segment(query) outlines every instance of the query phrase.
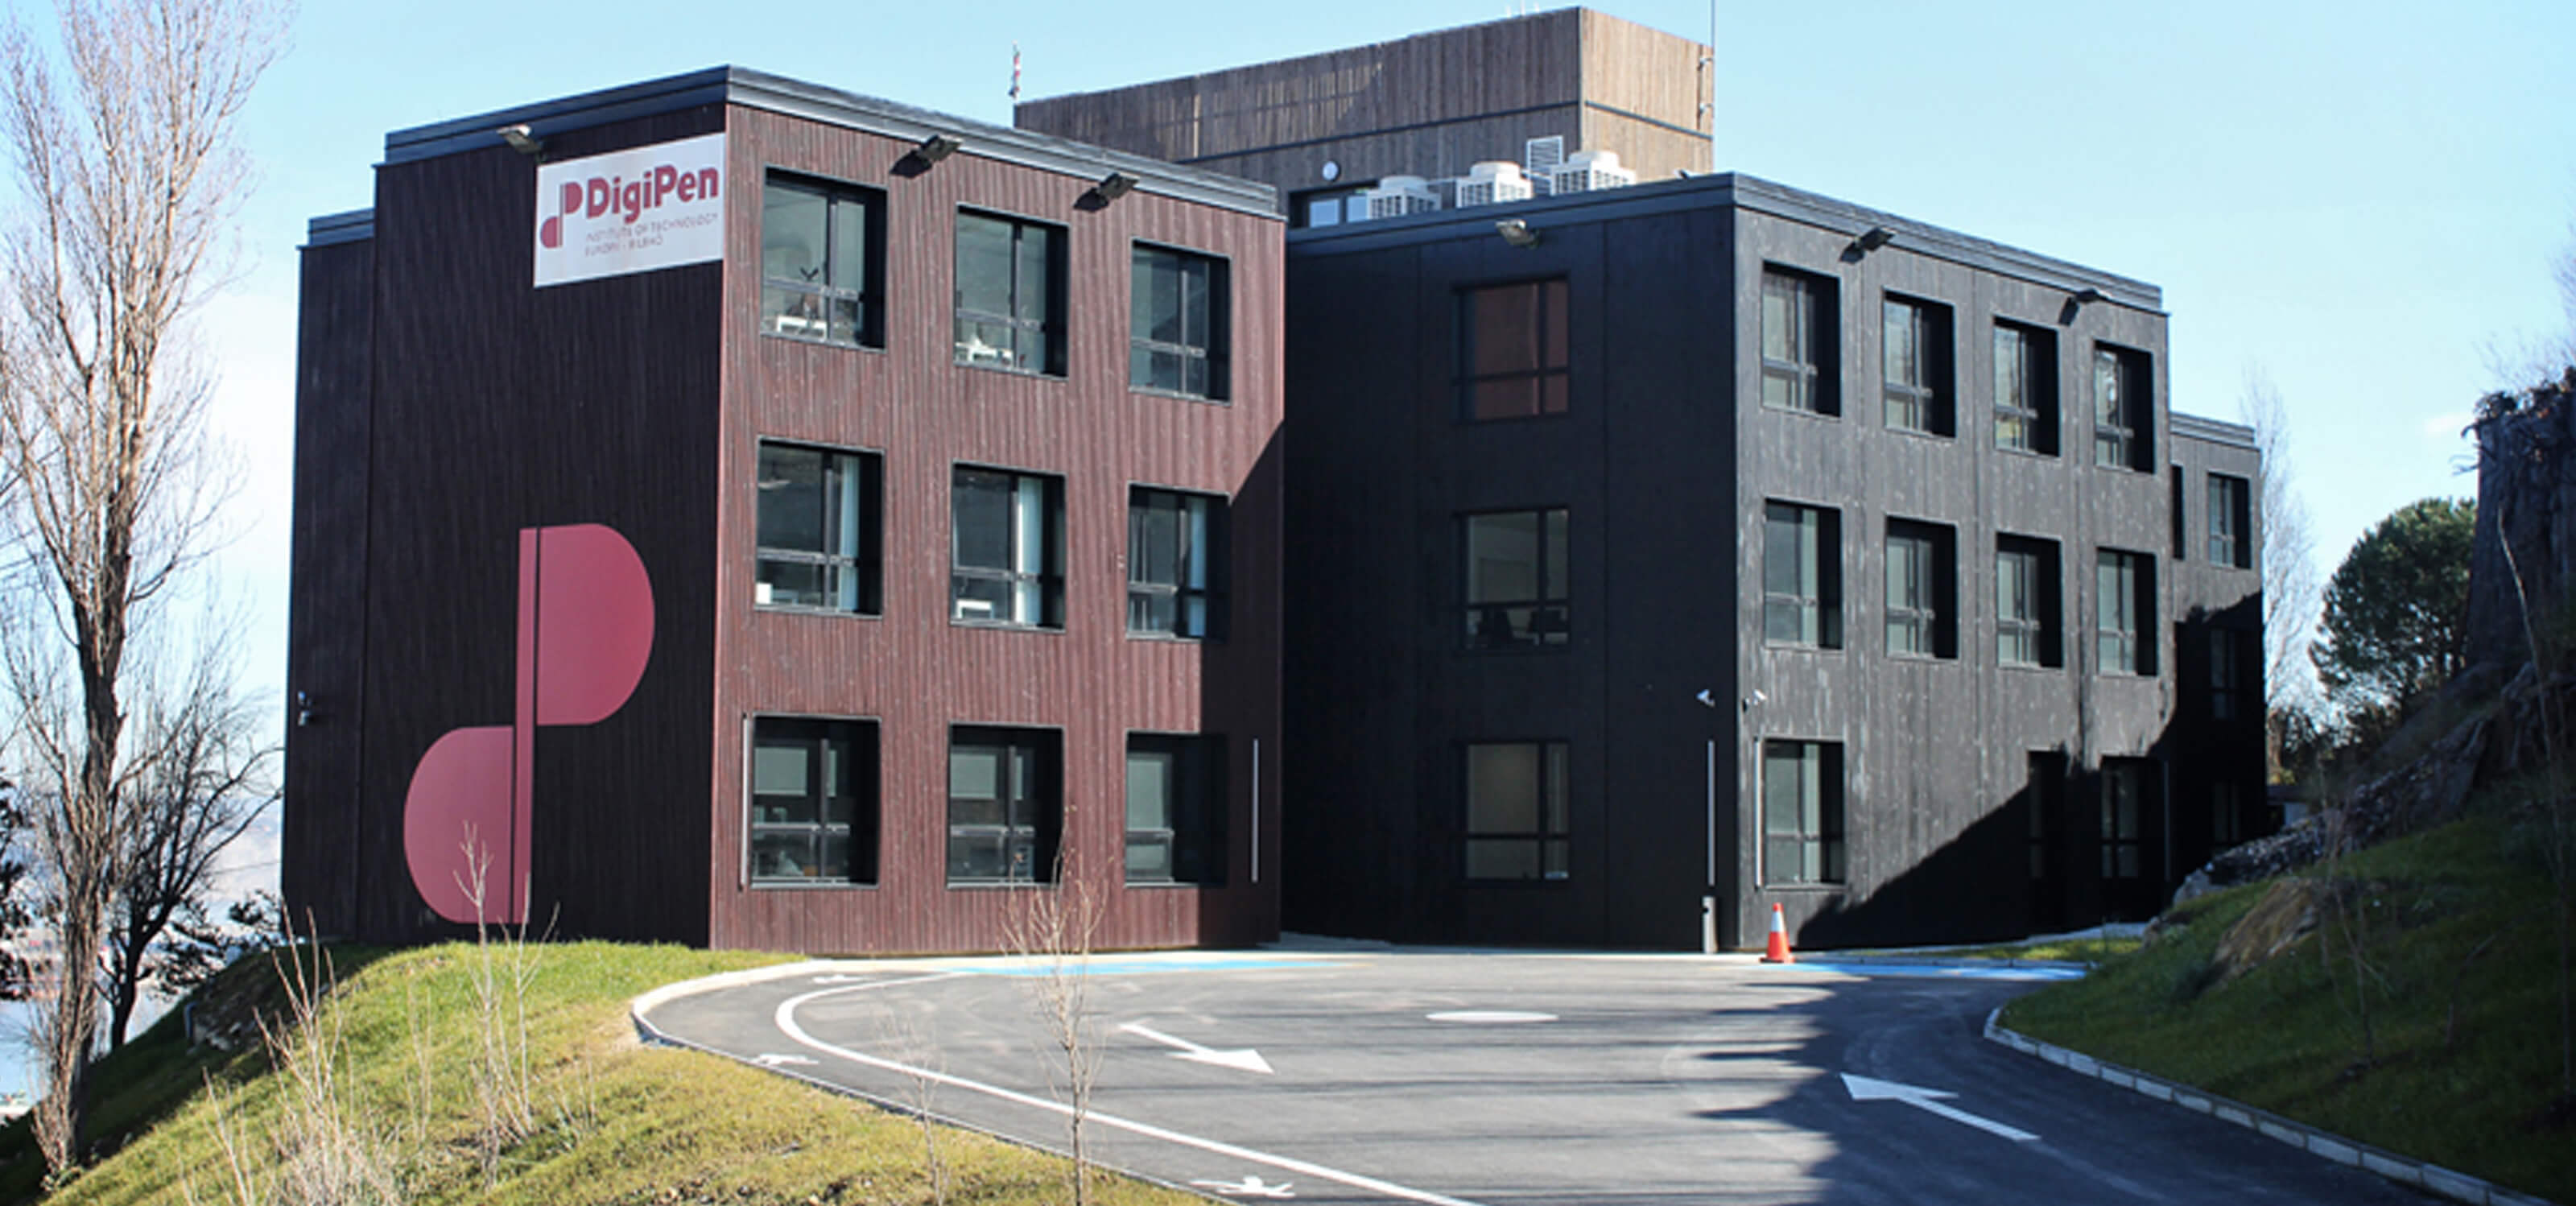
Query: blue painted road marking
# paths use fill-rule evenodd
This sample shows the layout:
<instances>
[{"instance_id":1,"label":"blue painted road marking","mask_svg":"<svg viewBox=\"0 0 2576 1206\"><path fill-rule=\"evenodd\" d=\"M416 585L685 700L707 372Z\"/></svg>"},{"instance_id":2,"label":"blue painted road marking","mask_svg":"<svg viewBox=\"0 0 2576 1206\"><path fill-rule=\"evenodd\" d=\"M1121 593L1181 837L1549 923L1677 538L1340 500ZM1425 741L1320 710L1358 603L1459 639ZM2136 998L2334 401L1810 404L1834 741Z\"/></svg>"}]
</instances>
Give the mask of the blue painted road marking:
<instances>
[{"instance_id":1,"label":"blue painted road marking","mask_svg":"<svg viewBox=\"0 0 2576 1206\"><path fill-rule=\"evenodd\" d=\"M1865 961L1840 962L1801 958L1797 963L1785 966L1793 968L1818 969L1858 976L1866 976L2021 981L2057 981L2081 979L2087 973L2081 968L2002 964L1987 966L1975 965Z\"/></svg>"}]
</instances>

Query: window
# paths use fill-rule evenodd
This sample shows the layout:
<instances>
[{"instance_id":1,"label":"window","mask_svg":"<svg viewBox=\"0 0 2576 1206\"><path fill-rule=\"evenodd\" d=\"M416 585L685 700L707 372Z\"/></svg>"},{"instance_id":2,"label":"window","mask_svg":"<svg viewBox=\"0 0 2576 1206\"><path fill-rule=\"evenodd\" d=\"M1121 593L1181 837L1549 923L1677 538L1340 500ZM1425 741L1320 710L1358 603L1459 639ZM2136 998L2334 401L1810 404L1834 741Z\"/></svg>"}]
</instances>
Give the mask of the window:
<instances>
[{"instance_id":1,"label":"window","mask_svg":"<svg viewBox=\"0 0 2576 1206\"><path fill-rule=\"evenodd\" d=\"M1996 603L1998 664L2008 666L2056 668L2062 664L2059 619L2061 612L2058 552L2055 542L2005 535L1997 536L1997 590Z\"/></svg>"},{"instance_id":2,"label":"window","mask_svg":"<svg viewBox=\"0 0 2576 1206\"><path fill-rule=\"evenodd\" d=\"M1841 746L1837 743L1767 740L1763 744L1762 780L1763 846L1763 882L1770 885L1821 884L1841 883L1845 880L1844 813Z\"/></svg>"},{"instance_id":3,"label":"window","mask_svg":"<svg viewBox=\"0 0 2576 1206\"><path fill-rule=\"evenodd\" d=\"M1768 643L1832 649L1842 647L1840 604L1839 512L1784 502L1771 502L1766 504L1763 581L1765 638Z\"/></svg>"},{"instance_id":4,"label":"window","mask_svg":"<svg viewBox=\"0 0 2576 1206\"><path fill-rule=\"evenodd\" d=\"M1998 321L1994 334L1994 402L1997 448L2056 456L2058 423L2054 336L2042 329Z\"/></svg>"},{"instance_id":5,"label":"window","mask_svg":"<svg viewBox=\"0 0 2576 1206\"><path fill-rule=\"evenodd\" d=\"M960 465L954 470L952 616L954 621L1049 628L1064 627L1064 517L1061 479Z\"/></svg>"},{"instance_id":6,"label":"window","mask_svg":"<svg viewBox=\"0 0 2576 1206\"><path fill-rule=\"evenodd\" d=\"M1838 327L1832 280L1776 268L1764 269L1761 305L1762 399L1764 406L1831 416L1839 414L1834 337Z\"/></svg>"},{"instance_id":7,"label":"window","mask_svg":"<svg viewBox=\"0 0 2576 1206\"><path fill-rule=\"evenodd\" d=\"M1225 557L1229 508L1223 498L1137 487L1130 490L1128 570L1128 632L1189 638L1222 639L1226 627L1228 570Z\"/></svg>"},{"instance_id":8,"label":"window","mask_svg":"<svg viewBox=\"0 0 2576 1206\"><path fill-rule=\"evenodd\" d=\"M765 717L753 720L750 780L749 852L752 881L757 884L874 884L877 879L878 807L877 729L874 723Z\"/></svg>"},{"instance_id":9,"label":"window","mask_svg":"<svg viewBox=\"0 0 2576 1206\"><path fill-rule=\"evenodd\" d=\"M2101 874L2106 879L2139 879L2146 873L2144 865L2146 792L2148 787L2147 765L2136 759L2104 759L2101 774Z\"/></svg>"},{"instance_id":10,"label":"window","mask_svg":"<svg viewBox=\"0 0 2576 1206\"><path fill-rule=\"evenodd\" d=\"M757 489L755 603L764 606L810 608L873 615L881 610L881 472L879 456L763 442L759 446Z\"/></svg>"},{"instance_id":11,"label":"window","mask_svg":"<svg viewBox=\"0 0 2576 1206\"><path fill-rule=\"evenodd\" d=\"M1065 374L1065 239L1061 228L973 213L960 213L956 221L954 358L958 364L1059 376Z\"/></svg>"},{"instance_id":12,"label":"window","mask_svg":"<svg viewBox=\"0 0 2576 1206\"><path fill-rule=\"evenodd\" d=\"M772 174L764 183L762 231L763 292L760 328L765 334L882 348L881 317L883 224L881 193Z\"/></svg>"},{"instance_id":13,"label":"window","mask_svg":"<svg viewBox=\"0 0 2576 1206\"><path fill-rule=\"evenodd\" d=\"M2095 464L2151 473L2153 462L2153 399L2148 358L2143 352L2097 344L2094 359L2095 419Z\"/></svg>"},{"instance_id":14,"label":"window","mask_svg":"<svg viewBox=\"0 0 2576 1206\"><path fill-rule=\"evenodd\" d=\"M2098 671L2105 673L2149 675L2156 674L2153 563L2147 555L2102 549L2097 553L2096 622Z\"/></svg>"},{"instance_id":15,"label":"window","mask_svg":"<svg viewBox=\"0 0 2576 1206\"><path fill-rule=\"evenodd\" d=\"M1130 371L1132 386L1211 400L1224 400L1230 393L1229 343L1230 287L1228 267L1224 260L1138 244L1132 250Z\"/></svg>"},{"instance_id":16,"label":"window","mask_svg":"<svg viewBox=\"0 0 2576 1206\"><path fill-rule=\"evenodd\" d=\"M1561 742L1474 743L1466 747L1465 877L1472 880L1563 880L1569 873L1567 743Z\"/></svg>"},{"instance_id":17,"label":"window","mask_svg":"<svg viewBox=\"0 0 2576 1206\"><path fill-rule=\"evenodd\" d=\"M2172 465L2169 469L2170 496L2169 511L2171 542L2171 557L2178 562L2186 558L2188 545L2185 476L2185 468L2180 465Z\"/></svg>"},{"instance_id":18,"label":"window","mask_svg":"<svg viewBox=\"0 0 2576 1206\"><path fill-rule=\"evenodd\" d=\"M1460 295L1460 390L1464 415L1474 421L1562 414L1568 405L1567 282L1560 279L1464 290Z\"/></svg>"},{"instance_id":19,"label":"window","mask_svg":"<svg viewBox=\"0 0 2576 1206\"><path fill-rule=\"evenodd\" d=\"M1890 296L1884 301L1882 374L1886 425L1891 429L1947 437L1954 433L1951 315L1948 307Z\"/></svg>"},{"instance_id":20,"label":"window","mask_svg":"<svg viewBox=\"0 0 2576 1206\"><path fill-rule=\"evenodd\" d=\"M2249 537L2251 484L2245 478L2213 473L2208 476L2208 557L2216 565L2247 569L2254 565Z\"/></svg>"},{"instance_id":21,"label":"window","mask_svg":"<svg viewBox=\"0 0 2576 1206\"><path fill-rule=\"evenodd\" d=\"M2210 680L2210 715L2217 720L2234 720L2249 714L2249 704L2245 671L2247 642L2240 634L2220 629L2207 630Z\"/></svg>"},{"instance_id":22,"label":"window","mask_svg":"<svg viewBox=\"0 0 2576 1206\"><path fill-rule=\"evenodd\" d=\"M2248 827L2243 806L2245 793L2240 784L2218 783L2211 787L2212 846L2215 851L2229 849L2248 840Z\"/></svg>"},{"instance_id":23,"label":"window","mask_svg":"<svg viewBox=\"0 0 2576 1206\"><path fill-rule=\"evenodd\" d=\"M1052 883L1055 877L1061 817L1059 781L1061 734L1051 730L960 727L952 727L949 764L947 883Z\"/></svg>"},{"instance_id":24,"label":"window","mask_svg":"<svg viewBox=\"0 0 2576 1206\"><path fill-rule=\"evenodd\" d=\"M1293 225L1300 227L1322 227L1369 220L1368 194L1371 184L1344 184L1338 187L1303 191L1292 194L1288 211Z\"/></svg>"},{"instance_id":25,"label":"window","mask_svg":"<svg viewBox=\"0 0 2576 1206\"><path fill-rule=\"evenodd\" d=\"M1226 876L1226 744L1221 736L1130 734L1127 746L1125 877L1127 883L1224 884Z\"/></svg>"},{"instance_id":26,"label":"window","mask_svg":"<svg viewBox=\"0 0 2576 1206\"><path fill-rule=\"evenodd\" d=\"M1955 533L1947 526L1891 518L1887 528L1885 618L1887 651L1891 656L1947 659L1956 657L1955 618Z\"/></svg>"},{"instance_id":27,"label":"window","mask_svg":"<svg viewBox=\"0 0 2576 1206\"><path fill-rule=\"evenodd\" d=\"M1566 645L1570 635L1567 561L1568 511L1563 508L1463 516L1465 556L1465 632L1469 647L1483 649Z\"/></svg>"}]
</instances>

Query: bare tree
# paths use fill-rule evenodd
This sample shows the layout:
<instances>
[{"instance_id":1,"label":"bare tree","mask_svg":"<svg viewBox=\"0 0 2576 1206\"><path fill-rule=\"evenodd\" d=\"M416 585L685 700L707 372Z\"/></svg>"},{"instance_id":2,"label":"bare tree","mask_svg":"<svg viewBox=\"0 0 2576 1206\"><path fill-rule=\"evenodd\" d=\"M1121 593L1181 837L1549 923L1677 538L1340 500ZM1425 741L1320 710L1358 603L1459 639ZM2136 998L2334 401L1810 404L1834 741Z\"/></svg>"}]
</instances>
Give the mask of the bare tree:
<instances>
[{"instance_id":1,"label":"bare tree","mask_svg":"<svg viewBox=\"0 0 2576 1206\"><path fill-rule=\"evenodd\" d=\"M2260 497L2267 748L2271 769L2280 770L2284 740L2294 714L2313 710L2320 701L2308 656L2320 607L2321 588L2314 560L2314 538L2309 516L2298 489L2286 404L2266 374L2258 367L2248 368L2240 401L2241 419L2253 428L2262 463Z\"/></svg>"},{"instance_id":2,"label":"bare tree","mask_svg":"<svg viewBox=\"0 0 2576 1206\"><path fill-rule=\"evenodd\" d=\"M214 500L201 423L210 381L186 347L189 320L226 275L231 222L249 176L234 130L253 85L282 47L287 13L273 0L59 0L59 47L45 47L13 16L0 45L0 144L22 200L0 254L0 472L12 490L9 510L75 665L69 710L41 709L41 717L69 722L31 742L47 814L36 825L53 895L49 911L64 969L95 968L102 953L117 860L135 824L132 793L143 768L126 754L123 688L129 643L153 600L207 550ZM67 974L46 1027L42 1146L47 1163L59 1171L74 1160L96 1034L98 993L89 975Z\"/></svg>"},{"instance_id":3,"label":"bare tree","mask_svg":"<svg viewBox=\"0 0 2576 1206\"><path fill-rule=\"evenodd\" d=\"M1050 1076L1060 1088L1068 1110L1073 1206L1089 1206L1089 1167L1086 1129L1091 1098L1102 1053L1101 1024L1091 1001L1090 958L1105 904L1104 893L1089 871L1088 861L1071 851L1070 835L1055 861L1055 884L1028 886L1020 891L1005 922L1004 949L1035 964L1028 982L1047 1045Z\"/></svg>"}]
</instances>

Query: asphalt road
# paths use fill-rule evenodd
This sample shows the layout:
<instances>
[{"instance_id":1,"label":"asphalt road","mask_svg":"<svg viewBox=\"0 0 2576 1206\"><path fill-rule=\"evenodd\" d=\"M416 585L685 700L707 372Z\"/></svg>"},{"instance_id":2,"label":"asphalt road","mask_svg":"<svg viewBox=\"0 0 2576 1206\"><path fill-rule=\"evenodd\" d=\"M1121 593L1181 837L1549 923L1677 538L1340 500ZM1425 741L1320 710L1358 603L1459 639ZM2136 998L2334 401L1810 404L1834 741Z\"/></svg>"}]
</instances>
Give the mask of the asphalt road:
<instances>
[{"instance_id":1,"label":"asphalt road","mask_svg":"<svg viewBox=\"0 0 2576 1206\"><path fill-rule=\"evenodd\" d=\"M1367 951L1363 953L1099 956L1085 982L1099 1060L1087 1142L1099 1162L1228 1199L1498 1206L1546 1203L2425 1203L2423 1196L2222 1122L2115 1089L1980 1039L1986 1013L2032 984L2002 979L1842 973L1810 965L1772 968L1738 958ZM1052 1055L1038 1002L1050 978L996 959L855 964L670 998L647 1011L651 1026L680 1041L1060 1151L1068 1144L1060 1056Z\"/></svg>"}]
</instances>

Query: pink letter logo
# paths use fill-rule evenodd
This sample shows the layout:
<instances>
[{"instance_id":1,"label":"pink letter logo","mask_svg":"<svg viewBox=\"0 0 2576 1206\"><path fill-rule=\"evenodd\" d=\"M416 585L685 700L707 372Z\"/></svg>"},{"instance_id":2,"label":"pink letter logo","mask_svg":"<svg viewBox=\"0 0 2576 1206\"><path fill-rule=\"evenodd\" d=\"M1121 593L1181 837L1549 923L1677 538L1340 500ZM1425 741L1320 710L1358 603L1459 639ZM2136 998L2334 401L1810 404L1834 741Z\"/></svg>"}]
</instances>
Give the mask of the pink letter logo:
<instances>
[{"instance_id":1,"label":"pink letter logo","mask_svg":"<svg viewBox=\"0 0 2576 1206\"><path fill-rule=\"evenodd\" d=\"M515 716L512 725L457 728L441 736L422 756L409 785L404 812L404 847L412 882L433 910L450 921L525 924L534 732L538 725L591 725L615 713L632 694L649 660L655 618L650 583L639 555L619 533L600 524L521 529L519 541ZM474 881L479 877L482 900L478 911ZM477 876L477 858L489 860Z\"/></svg>"}]
</instances>

